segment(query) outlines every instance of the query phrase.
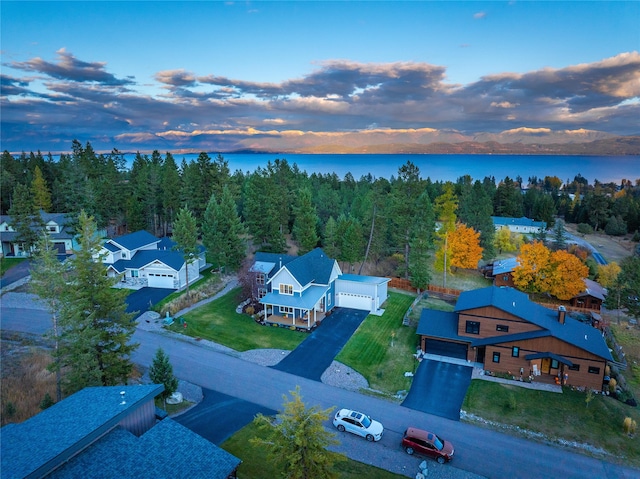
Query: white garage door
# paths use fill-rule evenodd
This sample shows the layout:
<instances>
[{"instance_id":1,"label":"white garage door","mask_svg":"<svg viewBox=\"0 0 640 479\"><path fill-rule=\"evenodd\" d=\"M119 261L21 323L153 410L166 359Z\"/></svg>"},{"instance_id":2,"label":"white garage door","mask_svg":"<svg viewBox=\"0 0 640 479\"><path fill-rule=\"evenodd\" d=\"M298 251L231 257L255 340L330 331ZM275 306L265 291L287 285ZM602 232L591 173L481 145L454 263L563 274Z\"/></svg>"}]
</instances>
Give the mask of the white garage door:
<instances>
[{"instance_id":1,"label":"white garage door","mask_svg":"<svg viewBox=\"0 0 640 479\"><path fill-rule=\"evenodd\" d=\"M356 309L361 310L371 311L372 303L372 297L370 296L348 293L338 293L337 300L337 305L341 307Z\"/></svg>"},{"instance_id":2,"label":"white garage door","mask_svg":"<svg viewBox=\"0 0 640 479\"><path fill-rule=\"evenodd\" d=\"M174 289L174 280L173 275L162 274L152 273L148 273L148 285L149 287Z\"/></svg>"}]
</instances>

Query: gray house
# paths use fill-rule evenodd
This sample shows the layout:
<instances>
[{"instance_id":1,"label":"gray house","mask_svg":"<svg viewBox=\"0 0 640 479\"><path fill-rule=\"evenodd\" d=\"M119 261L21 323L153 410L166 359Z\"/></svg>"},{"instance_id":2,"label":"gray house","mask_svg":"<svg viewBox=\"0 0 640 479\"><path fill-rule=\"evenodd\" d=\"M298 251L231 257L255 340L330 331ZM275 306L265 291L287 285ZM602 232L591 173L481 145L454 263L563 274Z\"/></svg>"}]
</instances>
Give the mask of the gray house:
<instances>
[{"instance_id":1,"label":"gray house","mask_svg":"<svg viewBox=\"0 0 640 479\"><path fill-rule=\"evenodd\" d=\"M46 213L41 210L40 215L43 223L55 248L58 250L58 254L63 255L72 254L74 247L74 236L70 229L71 219L66 213ZM0 241L2 245L2 257L25 257L29 256L31 252L26 250L24 246L18 239L18 234L13 227L10 215L0 215Z\"/></svg>"},{"instance_id":2,"label":"gray house","mask_svg":"<svg viewBox=\"0 0 640 479\"><path fill-rule=\"evenodd\" d=\"M147 385L86 388L21 423L5 425L0 431L1 459L1 479L45 478L50 479L100 478L105 479L135 478L140 479L178 478L191 479L197 478L222 479L235 478L237 469L241 461L234 456L162 414L157 414L153 399L165 389L163 385Z\"/></svg>"}]
</instances>

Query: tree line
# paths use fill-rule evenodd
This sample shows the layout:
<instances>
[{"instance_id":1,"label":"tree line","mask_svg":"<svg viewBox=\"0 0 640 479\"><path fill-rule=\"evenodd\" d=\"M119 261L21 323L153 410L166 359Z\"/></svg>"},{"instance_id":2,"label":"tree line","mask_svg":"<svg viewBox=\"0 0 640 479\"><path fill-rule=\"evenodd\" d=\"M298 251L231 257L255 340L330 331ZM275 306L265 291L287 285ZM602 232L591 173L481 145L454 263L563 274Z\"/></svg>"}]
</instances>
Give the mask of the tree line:
<instances>
[{"instance_id":1,"label":"tree line","mask_svg":"<svg viewBox=\"0 0 640 479\"><path fill-rule=\"evenodd\" d=\"M467 267L477 259L491 260L502 247L494 232L491 216L528 217L552 227L558 217L596 231L619 235L640 229L640 180L623 180L620 184L595 182L591 184L579 174L563 182L557 176L497 179L489 175L481 180L462 175L456 182L443 182L427 177L410 161L398 168L398 173L390 178L376 178L371 173L356 180L349 172L342 179L332 172L308 174L284 159L276 159L252 172L232 171L222 154L213 158L203 152L194 160L177 162L171 153L136 154L129 168L122 153L97 154L89 143L83 145L74 139L70 152L57 158L38 152L13 156L6 151L0 156L0 211L16 216L39 210L69 213L75 218L81 209L95 219L98 229L106 228L112 235L144 229L158 236L173 234L178 213L186 208L194 218L200 237L210 251L222 251L215 264L233 269L238 268L244 254L241 244L221 248L236 238L251 240L255 248L263 251L286 252L288 239L295 241L301 254L319 246L351 269L366 261L377 274L412 277L418 285L424 285L428 275L422 266L434 251L437 270Z\"/></svg>"}]
</instances>

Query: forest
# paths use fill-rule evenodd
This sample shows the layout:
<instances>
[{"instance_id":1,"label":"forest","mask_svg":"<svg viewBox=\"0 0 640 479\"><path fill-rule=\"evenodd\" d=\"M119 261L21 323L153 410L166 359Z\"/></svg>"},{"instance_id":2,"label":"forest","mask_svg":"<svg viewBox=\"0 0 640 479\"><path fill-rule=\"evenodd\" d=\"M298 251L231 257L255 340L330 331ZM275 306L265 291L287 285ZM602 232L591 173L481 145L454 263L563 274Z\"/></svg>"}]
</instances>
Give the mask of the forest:
<instances>
[{"instance_id":1,"label":"forest","mask_svg":"<svg viewBox=\"0 0 640 479\"><path fill-rule=\"evenodd\" d=\"M425 177L411 161L398 166L397 174L387 179L366 175L356 180L350 173L341 178L334 173L308 175L284 158L271 161L252 172L231 171L222 154L212 157L203 152L194 160L177 162L171 153L136 154L130 167L122 154L115 149L110 154L97 154L90 144L73 140L70 152L55 159L40 152L17 155L4 151L0 158L0 210L3 215L26 210L67 213L76 218L81 210L93 217L98 227L113 236L144 229L158 236L171 235L180 209L188 209L195 219L202 239L212 233L211 228L229 228L223 217L236 216L240 225L233 233L251 245L250 251L290 252L287 245L294 244L299 255L321 245L330 256L350 265L367 262L370 274L403 276L421 284L429 278L419 278L427 257L434 256L436 266L443 267L442 246L452 247L478 244L479 248L458 254L469 258L448 264L447 268L466 267L479 259L491 261L502 248L493 228L492 216L527 217L553 228L557 219L576 224L584 231L603 231L611 235L640 234L640 179L591 184L578 173L569 184L554 176L523 178L506 178L460 176L455 183Z\"/></svg>"}]
</instances>

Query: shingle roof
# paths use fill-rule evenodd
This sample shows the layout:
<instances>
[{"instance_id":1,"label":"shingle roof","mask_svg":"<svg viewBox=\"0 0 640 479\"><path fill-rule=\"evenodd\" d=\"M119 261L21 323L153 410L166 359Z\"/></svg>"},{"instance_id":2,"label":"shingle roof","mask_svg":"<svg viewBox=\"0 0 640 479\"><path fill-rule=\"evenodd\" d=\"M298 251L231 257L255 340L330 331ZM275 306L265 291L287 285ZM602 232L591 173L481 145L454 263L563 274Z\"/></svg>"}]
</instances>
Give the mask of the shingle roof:
<instances>
[{"instance_id":1,"label":"shingle roof","mask_svg":"<svg viewBox=\"0 0 640 479\"><path fill-rule=\"evenodd\" d=\"M150 264L155 261L159 261L174 270L179 271L185 263L184 258L180 252L171 250L140 250L135 254L131 260L118 260L112 265L115 270L120 273L124 272L127 269L140 269Z\"/></svg>"},{"instance_id":2,"label":"shingle roof","mask_svg":"<svg viewBox=\"0 0 640 479\"><path fill-rule=\"evenodd\" d=\"M295 259L286 265L286 268L303 287L311 283L329 285L335 261L327 256L321 248L317 248Z\"/></svg>"},{"instance_id":3,"label":"shingle roof","mask_svg":"<svg viewBox=\"0 0 640 479\"><path fill-rule=\"evenodd\" d=\"M609 350L599 331L566 315L564 325L558 321L558 313L531 301L527 295L512 288L491 286L484 288L463 292L459 297L454 310L459 313L471 309L492 306L539 326L549 331L552 336L592 353L607 360L613 360Z\"/></svg>"},{"instance_id":4,"label":"shingle roof","mask_svg":"<svg viewBox=\"0 0 640 479\"><path fill-rule=\"evenodd\" d=\"M457 332L458 322L458 316L456 313L430 309L423 309L421 313L420 320L416 332L419 335L425 335L443 339L463 340L468 342L471 338L458 336Z\"/></svg>"},{"instance_id":5,"label":"shingle roof","mask_svg":"<svg viewBox=\"0 0 640 479\"><path fill-rule=\"evenodd\" d=\"M145 230L142 230L115 238L108 241L130 251L151 244L157 243L161 240Z\"/></svg>"},{"instance_id":6,"label":"shingle roof","mask_svg":"<svg viewBox=\"0 0 640 479\"><path fill-rule=\"evenodd\" d=\"M313 285L303 290L300 296L297 294L293 295L279 294L279 291L275 290L265 295L260 301L260 303L280 306L284 306L305 309L312 309L324 295L326 291L326 287Z\"/></svg>"}]
</instances>

